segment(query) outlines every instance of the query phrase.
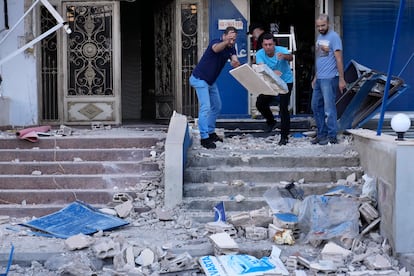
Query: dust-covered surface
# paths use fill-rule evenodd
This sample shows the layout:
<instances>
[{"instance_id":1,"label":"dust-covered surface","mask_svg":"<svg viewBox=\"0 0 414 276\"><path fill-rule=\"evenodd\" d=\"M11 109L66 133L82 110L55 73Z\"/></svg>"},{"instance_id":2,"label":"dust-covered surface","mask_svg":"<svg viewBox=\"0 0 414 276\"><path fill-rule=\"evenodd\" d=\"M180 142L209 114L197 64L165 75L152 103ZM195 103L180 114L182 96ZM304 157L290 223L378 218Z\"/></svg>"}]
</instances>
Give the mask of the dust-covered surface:
<instances>
[{"instance_id":1,"label":"dust-covered surface","mask_svg":"<svg viewBox=\"0 0 414 276\"><path fill-rule=\"evenodd\" d=\"M233 253L254 255L258 258L269 256L274 245L281 249L281 259L291 275L410 275L392 254L388 241L379 234L377 225L379 217L375 219L375 200L359 195L350 196L345 193L330 195L340 198L353 198L355 202L371 204L363 219L358 213L360 230L357 236L351 238L340 235L332 239L323 240L310 238L305 242L306 233L288 227L284 228L279 226L272 230L273 235L269 237L269 224L273 223L272 214L265 210L253 210L248 225L243 223L243 214L235 214L226 224L201 223L191 219L194 215L179 207L169 211L163 208L164 195L162 178L156 181L142 181L130 189L138 195L134 200L123 194L101 211L118 216L129 222L127 226L89 236L80 235L67 240L33 235L31 229L18 225L33 218L19 218L1 217L0 242L2 260L7 260L11 244L15 245L14 259L19 261L12 264L8 275L163 275L204 275L198 261L200 256L219 254L223 250L228 249L212 242L210 236L217 233L226 232L238 246ZM339 136L339 144L322 146L310 144L310 137L291 138L286 146L278 146L279 135L260 138L244 135L225 138L223 143L217 142L217 149L209 150L200 147L197 130L191 126L191 131L194 138L190 154L236 156L241 153L256 155L272 153L278 155L322 156L335 155L353 156L357 154L352 148L352 136ZM153 128L107 128L109 129L76 130L71 135L136 135L137 130L144 135L158 135L165 139L165 129ZM161 153L151 157L162 163L165 155ZM345 185L350 182L363 180L350 178L342 181ZM339 247L332 248L332 241ZM6 263L2 263L2 270L5 270ZM218 130L218 135L223 134L222 130Z\"/></svg>"}]
</instances>

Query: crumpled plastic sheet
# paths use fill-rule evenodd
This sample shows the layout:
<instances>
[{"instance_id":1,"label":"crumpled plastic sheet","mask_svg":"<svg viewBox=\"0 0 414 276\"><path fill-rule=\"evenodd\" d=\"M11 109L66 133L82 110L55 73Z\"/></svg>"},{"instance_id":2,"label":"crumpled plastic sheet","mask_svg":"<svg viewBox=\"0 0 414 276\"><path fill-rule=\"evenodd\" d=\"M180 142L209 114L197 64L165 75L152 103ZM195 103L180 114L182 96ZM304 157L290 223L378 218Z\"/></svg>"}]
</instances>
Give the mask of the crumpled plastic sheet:
<instances>
[{"instance_id":1,"label":"crumpled plastic sheet","mask_svg":"<svg viewBox=\"0 0 414 276\"><path fill-rule=\"evenodd\" d=\"M346 238L355 238L359 233L359 202L355 198L335 196L311 195L304 198L299 208L298 221L298 226L302 232L307 233L304 242L309 242L339 238L341 239Z\"/></svg>"}]
</instances>

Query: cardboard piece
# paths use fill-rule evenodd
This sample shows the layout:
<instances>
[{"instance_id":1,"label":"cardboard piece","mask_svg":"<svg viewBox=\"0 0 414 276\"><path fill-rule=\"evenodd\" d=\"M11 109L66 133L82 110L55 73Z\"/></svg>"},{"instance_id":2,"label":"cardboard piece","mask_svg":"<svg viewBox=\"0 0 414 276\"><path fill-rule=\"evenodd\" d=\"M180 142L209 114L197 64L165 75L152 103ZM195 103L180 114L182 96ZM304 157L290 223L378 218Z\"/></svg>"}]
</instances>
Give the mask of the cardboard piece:
<instances>
[{"instance_id":1,"label":"cardboard piece","mask_svg":"<svg viewBox=\"0 0 414 276\"><path fill-rule=\"evenodd\" d=\"M256 257L244 254L233 254L231 255L209 256L203 256L199 258L199 262L204 272L208 276L235 276L244 275L248 276L271 275L289 275L289 273L281 261L271 257L264 257L258 260Z\"/></svg>"},{"instance_id":2,"label":"cardboard piece","mask_svg":"<svg viewBox=\"0 0 414 276\"><path fill-rule=\"evenodd\" d=\"M263 64L257 65L255 63L253 68L248 64L244 64L229 71L231 75L251 93L258 97L259 94L272 95L276 96L280 94L284 94L288 93L288 89L286 83L270 69L267 65Z\"/></svg>"}]
</instances>

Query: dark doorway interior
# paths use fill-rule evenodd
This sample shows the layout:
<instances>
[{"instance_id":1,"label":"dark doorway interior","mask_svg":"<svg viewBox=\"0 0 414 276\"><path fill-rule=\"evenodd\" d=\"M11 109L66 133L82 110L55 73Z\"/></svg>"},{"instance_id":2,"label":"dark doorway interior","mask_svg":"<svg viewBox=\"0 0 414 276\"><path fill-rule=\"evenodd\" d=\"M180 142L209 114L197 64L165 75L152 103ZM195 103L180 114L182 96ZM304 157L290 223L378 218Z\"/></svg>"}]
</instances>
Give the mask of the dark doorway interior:
<instances>
[{"instance_id":1,"label":"dark doorway interior","mask_svg":"<svg viewBox=\"0 0 414 276\"><path fill-rule=\"evenodd\" d=\"M250 14L250 21L256 23L261 23L270 30L270 24L275 23L278 25L280 34L290 34L290 26L294 26L297 51L295 52L296 84L296 106L297 114L310 114L311 77L313 73L314 55L313 50L315 29L314 31L314 22L315 6L313 1L305 0L268 0L264 1L251 1Z\"/></svg>"},{"instance_id":2,"label":"dark doorway interior","mask_svg":"<svg viewBox=\"0 0 414 276\"><path fill-rule=\"evenodd\" d=\"M155 120L155 109L154 88L155 84L154 75L154 36L153 11L151 2L145 2L146 6L144 10L142 1L136 1L132 2L126 1L121 1L121 47L122 89L121 93L122 123L142 121L150 121Z\"/></svg>"}]
</instances>

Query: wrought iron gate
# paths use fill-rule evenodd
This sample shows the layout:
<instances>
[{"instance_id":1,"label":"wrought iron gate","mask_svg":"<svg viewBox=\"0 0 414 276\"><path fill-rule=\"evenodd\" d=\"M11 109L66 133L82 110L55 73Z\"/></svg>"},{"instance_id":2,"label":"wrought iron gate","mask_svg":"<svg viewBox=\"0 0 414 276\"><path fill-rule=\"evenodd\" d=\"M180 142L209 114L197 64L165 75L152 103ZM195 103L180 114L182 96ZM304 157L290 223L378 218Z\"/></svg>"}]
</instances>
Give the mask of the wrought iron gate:
<instances>
[{"instance_id":1,"label":"wrought iron gate","mask_svg":"<svg viewBox=\"0 0 414 276\"><path fill-rule=\"evenodd\" d=\"M182 43L181 47L182 63L182 71L181 75L182 79L182 113L186 115L194 118L198 117L198 100L194 89L189 85L189 78L194 68L198 61L198 22L197 18L199 5L196 3L183 3L181 6L181 31L180 29Z\"/></svg>"},{"instance_id":2,"label":"wrought iron gate","mask_svg":"<svg viewBox=\"0 0 414 276\"><path fill-rule=\"evenodd\" d=\"M85 124L94 121L99 121L111 124L120 124L120 110L119 103L120 99L119 36L119 29L118 18L119 4L115 2L66 2L63 7L66 12L68 23L72 30L71 34L63 39L63 48L64 94L63 98L64 122L69 123Z\"/></svg>"}]
</instances>

